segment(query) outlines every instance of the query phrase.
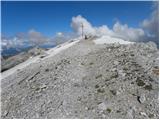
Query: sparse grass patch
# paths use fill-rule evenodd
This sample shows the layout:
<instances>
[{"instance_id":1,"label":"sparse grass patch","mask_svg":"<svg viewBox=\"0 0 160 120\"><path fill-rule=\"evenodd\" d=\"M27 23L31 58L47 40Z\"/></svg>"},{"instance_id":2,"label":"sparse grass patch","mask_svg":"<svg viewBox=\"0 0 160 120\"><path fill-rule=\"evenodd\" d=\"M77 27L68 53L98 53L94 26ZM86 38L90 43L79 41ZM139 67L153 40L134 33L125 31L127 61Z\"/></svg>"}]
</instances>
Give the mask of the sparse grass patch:
<instances>
[{"instance_id":1,"label":"sparse grass patch","mask_svg":"<svg viewBox=\"0 0 160 120\"><path fill-rule=\"evenodd\" d=\"M154 117L154 114L148 114L150 115L147 117L152 118Z\"/></svg>"},{"instance_id":2,"label":"sparse grass patch","mask_svg":"<svg viewBox=\"0 0 160 120\"><path fill-rule=\"evenodd\" d=\"M108 108L105 110L109 113L111 113L112 110L109 108Z\"/></svg>"},{"instance_id":3,"label":"sparse grass patch","mask_svg":"<svg viewBox=\"0 0 160 120\"><path fill-rule=\"evenodd\" d=\"M118 73L116 72L112 74L111 79L116 78L118 78Z\"/></svg>"},{"instance_id":4,"label":"sparse grass patch","mask_svg":"<svg viewBox=\"0 0 160 120\"><path fill-rule=\"evenodd\" d=\"M138 96L136 94L132 93L133 96Z\"/></svg>"},{"instance_id":5,"label":"sparse grass patch","mask_svg":"<svg viewBox=\"0 0 160 120\"><path fill-rule=\"evenodd\" d=\"M114 90L110 90L110 92L114 95L116 95L116 91Z\"/></svg>"},{"instance_id":6,"label":"sparse grass patch","mask_svg":"<svg viewBox=\"0 0 160 120\"><path fill-rule=\"evenodd\" d=\"M124 71L128 71L128 67L125 66L123 69Z\"/></svg>"},{"instance_id":7,"label":"sparse grass patch","mask_svg":"<svg viewBox=\"0 0 160 120\"><path fill-rule=\"evenodd\" d=\"M148 91L153 90L151 83L150 85L147 85L143 88L146 90L150 90Z\"/></svg>"},{"instance_id":8,"label":"sparse grass patch","mask_svg":"<svg viewBox=\"0 0 160 120\"><path fill-rule=\"evenodd\" d=\"M102 77L102 74L99 75L95 77L97 79Z\"/></svg>"},{"instance_id":9,"label":"sparse grass patch","mask_svg":"<svg viewBox=\"0 0 160 120\"><path fill-rule=\"evenodd\" d=\"M39 91L40 89L38 86L35 90L35 91Z\"/></svg>"},{"instance_id":10,"label":"sparse grass patch","mask_svg":"<svg viewBox=\"0 0 160 120\"><path fill-rule=\"evenodd\" d=\"M106 78L105 80L106 82L110 80L111 79Z\"/></svg>"},{"instance_id":11,"label":"sparse grass patch","mask_svg":"<svg viewBox=\"0 0 160 120\"><path fill-rule=\"evenodd\" d=\"M138 86L144 86L145 84L142 80L138 79L137 78L136 82Z\"/></svg>"},{"instance_id":12,"label":"sparse grass patch","mask_svg":"<svg viewBox=\"0 0 160 120\"><path fill-rule=\"evenodd\" d=\"M156 66L153 68L158 69L159 69L159 66Z\"/></svg>"},{"instance_id":13,"label":"sparse grass patch","mask_svg":"<svg viewBox=\"0 0 160 120\"><path fill-rule=\"evenodd\" d=\"M93 65L95 63L92 62L90 63L89 64L89 65Z\"/></svg>"},{"instance_id":14,"label":"sparse grass patch","mask_svg":"<svg viewBox=\"0 0 160 120\"><path fill-rule=\"evenodd\" d=\"M99 88L99 87L98 83L96 86L95 84L95 88Z\"/></svg>"},{"instance_id":15,"label":"sparse grass patch","mask_svg":"<svg viewBox=\"0 0 160 120\"><path fill-rule=\"evenodd\" d=\"M99 93L104 93L106 91L104 89L100 89L100 88L96 91Z\"/></svg>"}]
</instances>

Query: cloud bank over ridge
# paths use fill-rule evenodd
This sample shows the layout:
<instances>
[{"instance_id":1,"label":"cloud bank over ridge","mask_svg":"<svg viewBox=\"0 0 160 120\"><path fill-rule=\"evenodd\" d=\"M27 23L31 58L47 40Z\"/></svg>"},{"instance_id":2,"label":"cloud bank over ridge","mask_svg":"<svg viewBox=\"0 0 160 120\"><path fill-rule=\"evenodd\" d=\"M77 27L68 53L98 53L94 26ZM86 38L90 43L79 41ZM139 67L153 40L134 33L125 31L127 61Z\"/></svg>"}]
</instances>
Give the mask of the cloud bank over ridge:
<instances>
[{"instance_id":1,"label":"cloud bank over ridge","mask_svg":"<svg viewBox=\"0 0 160 120\"><path fill-rule=\"evenodd\" d=\"M113 26L113 27L111 30L107 25L103 25L98 27L92 26L92 24L86 19L80 15L77 16L72 18L72 21L71 26L75 32L79 35L83 34L82 33L82 25L83 23L84 33L87 35L94 35L99 36L108 35L108 36L120 38L129 41L133 41L137 42L141 41L145 41L149 40L158 41L158 36L159 30L158 25L159 23L157 15L158 15L158 11L154 11L149 19L145 19L142 23L142 27L136 28L129 27L127 24L121 24L120 22L116 22Z\"/></svg>"},{"instance_id":2,"label":"cloud bank over ridge","mask_svg":"<svg viewBox=\"0 0 160 120\"><path fill-rule=\"evenodd\" d=\"M71 26L75 32L79 35L81 35L82 29L81 27L83 23L84 33L87 35L93 35L100 36L107 35L113 37L120 38L129 41L139 42L141 41L145 42L149 41L153 41L157 43L159 42L159 18L158 16L159 14L157 1L154 5L153 11L150 16L151 17L147 18L140 22L141 26L140 24L139 28L134 28L130 27L126 24L121 24L118 20L113 26L111 30L107 25L103 25L98 27L96 26L92 26L92 24L85 18L80 15L77 16L72 18Z\"/></svg>"}]
</instances>

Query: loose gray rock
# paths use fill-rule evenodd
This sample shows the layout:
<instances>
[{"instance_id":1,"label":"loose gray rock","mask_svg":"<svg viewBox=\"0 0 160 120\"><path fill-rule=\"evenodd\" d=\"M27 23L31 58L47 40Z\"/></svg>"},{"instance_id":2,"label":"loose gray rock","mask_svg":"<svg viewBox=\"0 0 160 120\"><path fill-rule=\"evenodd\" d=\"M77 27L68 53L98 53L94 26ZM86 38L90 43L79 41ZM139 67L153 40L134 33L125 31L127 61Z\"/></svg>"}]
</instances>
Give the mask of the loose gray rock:
<instances>
[{"instance_id":1,"label":"loose gray rock","mask_svg":"<svg viewBox=\"0 0 160 120\"><path fill-rule=\"evenodd\" d=\"M146 99L145 96L145 94L142 94L139 99L141 103L144 103Z\"/></svg>"},{"instance_id":2,"label":"loose gray rock","mask_svg":"<svg viewBox=\"0 0 160 120\"><path fill-rule=\"evenodd\" d=\"M1 118L10 119L16 118L27 119L32 119L36 118L41 119L56 119L60 118L71 119L79 118L80 119L122 119L145 119L150 118L159 119L159 99L158 95L159 85L159 75L157 71L159 67L158 59L159 53L154 43L138 43L125 45L109 44L98 45L94 44L92 40L82 40L71 47L51 57L45 57L40 61L33 63L1 80Z\"/></svg>"}]
</instances>

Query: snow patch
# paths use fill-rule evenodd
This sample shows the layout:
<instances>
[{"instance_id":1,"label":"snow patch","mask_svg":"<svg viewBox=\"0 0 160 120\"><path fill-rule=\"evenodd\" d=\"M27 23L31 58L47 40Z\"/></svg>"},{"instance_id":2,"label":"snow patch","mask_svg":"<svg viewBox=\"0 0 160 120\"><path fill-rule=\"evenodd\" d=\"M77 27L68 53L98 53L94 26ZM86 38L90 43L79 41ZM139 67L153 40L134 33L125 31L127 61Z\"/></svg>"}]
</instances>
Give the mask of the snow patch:
<instances>
[{"instance_id":1,"label":"snow patch","mask_svg":"<svg viewBox=\"0 0 160 120\"><path fill-rule=\"evenodd\" d=\"M119 38L115 38L110 36L103 36L95 40L94 41L95 44L106 44L104 43L109 44L115 43L124 44L133 44L134 42L125 41L125 40Z\"/></svg>"},{"instance_id":2,"label":"snow patch","mask_svg":"<svg viewBox=\"0 0 160 120\"><path fill-rule=\"evenodd\" d=\"M47 54L49 54L46 58L53 56L66 49L72 46L76 43L80 41L77 39L75 39L75 40L71 42L72 41L65 42L67 43L61 44L59 45L54 48L51 49L47 51Z\"/></svg>"}]
</instances>

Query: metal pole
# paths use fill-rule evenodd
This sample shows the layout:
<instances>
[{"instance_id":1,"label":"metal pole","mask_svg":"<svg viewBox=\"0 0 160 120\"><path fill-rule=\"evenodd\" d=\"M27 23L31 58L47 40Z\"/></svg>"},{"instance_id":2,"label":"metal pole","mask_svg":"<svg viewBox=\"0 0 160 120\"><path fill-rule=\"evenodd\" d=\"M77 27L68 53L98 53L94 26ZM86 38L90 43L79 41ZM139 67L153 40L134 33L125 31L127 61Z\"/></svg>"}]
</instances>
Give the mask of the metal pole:
<instances>
[{"instance_id":1,"label":"metal pole","mask_svg":"<svg viewBox=\"0 0 160 120\"><path fill-rule=\"evenodd\" d=\"M82 40L83 38L83 26L84 28L83 23L81 23L82 31Z\"/></svg>"}]
</instances>

